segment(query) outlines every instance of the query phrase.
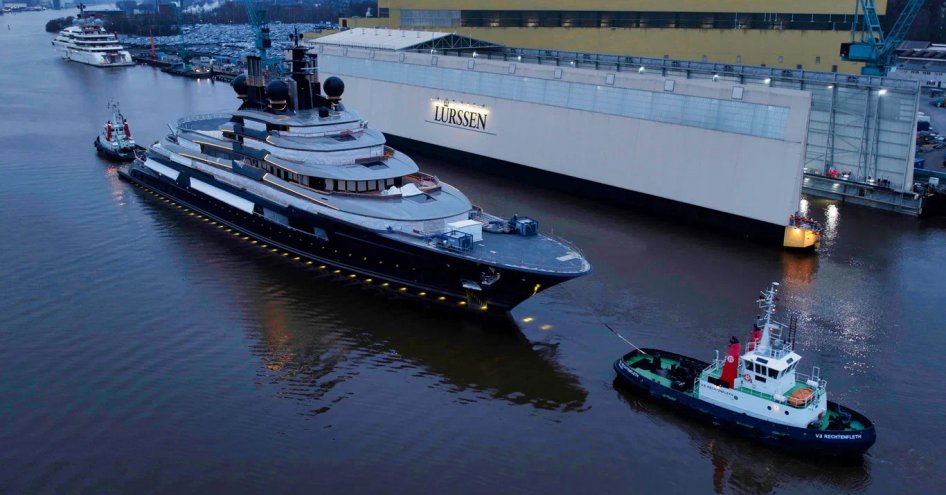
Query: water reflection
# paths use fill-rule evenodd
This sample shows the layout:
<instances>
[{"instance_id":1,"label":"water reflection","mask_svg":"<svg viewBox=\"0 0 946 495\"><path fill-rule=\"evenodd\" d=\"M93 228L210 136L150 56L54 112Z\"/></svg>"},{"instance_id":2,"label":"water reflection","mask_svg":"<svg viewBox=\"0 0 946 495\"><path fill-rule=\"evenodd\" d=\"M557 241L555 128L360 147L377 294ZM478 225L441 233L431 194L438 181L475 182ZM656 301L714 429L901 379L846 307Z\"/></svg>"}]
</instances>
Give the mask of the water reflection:
<instances>
[{"instance_id":1,"label":"water reflection","mask_svg":"<svg viewBox=\"0 0 946 495\"><path fill-rule=\"evenodd\" d=\"M686 416L680 411L671 409L656 403L646 394L626 386L615 378L613 385L619 398L628 405L635 414L648 415L654 418L658 424L680 429L687 434L692 448L697 451L712 464L712 484L714 493L732 492L764 494L777 492L780 488L809 484L822 485L845 490L861 490L870 485L870 468L867 457L845 460L823 459L813 459L787 453L701 422Z\"/></svg>"},{"instance_id":2,"label":"water reflection","mask_svg":"<svg viewBox=\"0 0 946 495\"><path fill-rule=\"evenodd\" d=\"M838 232L838 228L840 221L840 211L836 204L829 204L825 210L825 226L822 238L829 243L832 243L837 238Z\"/></svg>"},{"instance_id":3,"label":"water reflection","mask_svg":"<svg viewBox=\"0 0 946 495\"><path fill-rule=\"evenodd\" d=\"M255 340L251 350L264 364L265 380L280 387L279 396L317 402L314 413L323 413L350 391L378 386L365 380L342 392L338 385L358 379L367 370L390 372L412 377L429 377L437 383L433 386L464 397L457 400L497 399L543 409L581 410L587 395L576 378L555 365L555 346L532 346L510 322L470 320L467 316L412 302L354 280L341 282L286 257L279 257L194 217L183 217L147 197L147 213L178 236L184 257L203 260L190 268L199 276L221 281L232 291L230 303ZM213 251L213 260L201 255Z\"/></svg>"},{"instance_id":4,"label":"water reflection","mask_svg":"<svg viewBox=\"0 0 946 495\"><path fill-rule=\"evenodd\" d=\"M819 259L817 253L812 252L786 251L781 252L782 276L782 282L786 290L794 293L798 293L809 287L813 282L818 269Z\"/></svg>"}]
</instances>

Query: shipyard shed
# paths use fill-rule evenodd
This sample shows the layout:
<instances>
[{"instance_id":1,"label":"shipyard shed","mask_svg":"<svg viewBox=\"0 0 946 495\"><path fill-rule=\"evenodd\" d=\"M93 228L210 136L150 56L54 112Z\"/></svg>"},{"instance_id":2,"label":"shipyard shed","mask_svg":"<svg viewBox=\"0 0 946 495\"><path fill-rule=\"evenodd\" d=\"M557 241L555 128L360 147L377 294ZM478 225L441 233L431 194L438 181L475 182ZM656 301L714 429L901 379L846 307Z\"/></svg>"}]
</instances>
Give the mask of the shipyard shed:
<instances>
[{"instance_id":1,"label":"shipyard shed","mask_svg":"<svg viewBox=\"0 0 946 495\"><path fill-rule=\"evenodd\" d=\"M554 175L569 189L627 196L630 203L649 204L662 211L681 211L685 216L733 227L732 231L780 240L789 216L799 208L811 101L811 93L792 89L745 85L727 81L678 78L645 71L612 72L571 66L528 64L514 60L485 59L478 52L467 56L443 55L443 49L387 48L341 44L335 35L313 40L321 77L340 76L346 83L345 103L389 136L464 152Z\"/></svg>"}]
</instances>

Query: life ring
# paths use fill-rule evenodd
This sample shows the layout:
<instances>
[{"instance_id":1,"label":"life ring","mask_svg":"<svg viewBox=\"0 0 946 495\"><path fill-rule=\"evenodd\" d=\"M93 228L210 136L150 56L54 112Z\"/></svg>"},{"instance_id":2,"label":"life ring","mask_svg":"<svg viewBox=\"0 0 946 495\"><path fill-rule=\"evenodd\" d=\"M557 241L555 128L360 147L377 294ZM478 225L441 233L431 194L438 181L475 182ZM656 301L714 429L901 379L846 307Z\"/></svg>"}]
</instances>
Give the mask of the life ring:
<instances>
[{"instance_id":1,"label":"life ring","mask_svg":"<svg viewBox=\"0 0 946 495\"><path fill-rule=\"evenodd\" d=\"M751 374L749 373L745 373L743 376L743 380L746 381L751 382L752 380Z\"/></svg>"}]
</instances>

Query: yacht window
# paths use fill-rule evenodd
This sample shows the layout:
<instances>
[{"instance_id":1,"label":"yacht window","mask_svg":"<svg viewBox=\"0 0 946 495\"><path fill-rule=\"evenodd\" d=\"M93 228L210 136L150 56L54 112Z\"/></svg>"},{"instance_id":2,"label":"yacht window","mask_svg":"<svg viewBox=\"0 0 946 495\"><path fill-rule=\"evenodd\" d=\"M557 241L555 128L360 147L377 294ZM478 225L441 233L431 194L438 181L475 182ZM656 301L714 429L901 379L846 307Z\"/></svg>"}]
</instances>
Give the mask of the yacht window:
<instances>
[{"instance_id":1,"label":"yacht window","mask_svg":"<svg viewBox=\"0 0 946 495\"><path fill-rule=\"evenodd\" d=\"M334 180L332 179L325 179L325 190L329 191L333 190L334 184Z\"/></svg>"},{"instance_id":2,"label":"yacht window","mask_svg":"<svg viewBox=\"0 0 946 495\"><path fill-rule=\"evenodd\" d=\"M772 368L769 368L768 372L768 376L772 378L777 378L780 376L779 375L778 371Z\"/></svg>"},{"instance_id":3,"label":"yacht window","mask_svg":"<svg viewBox=\"0 0 946 495\"><path fill-rule=\"evenodd\" d=\"M357 191L362 192L366 191L367 188L366 181L357 181Z\"/></svg>"},{"instance_id":4,"label":"yacht window","mask_svg":"<svg viewBox=\"0 0 946 495\"><path fill-rule=\"evenodd\" d=\"M390 179L385 179L385 186L386 188L391 186L394 185L394 181L393 178L388 178Z\"/></svg>"},{"instance_id":5,"label":"yacht window","mask_svg":"<svg viewBox=\"0 0 946 495\"><path fill-rule=\"evenodd\" d=\"M346 181L346 190L350 192L355 192L356 190L356 181Z\"/></svg>"}]
</instances>

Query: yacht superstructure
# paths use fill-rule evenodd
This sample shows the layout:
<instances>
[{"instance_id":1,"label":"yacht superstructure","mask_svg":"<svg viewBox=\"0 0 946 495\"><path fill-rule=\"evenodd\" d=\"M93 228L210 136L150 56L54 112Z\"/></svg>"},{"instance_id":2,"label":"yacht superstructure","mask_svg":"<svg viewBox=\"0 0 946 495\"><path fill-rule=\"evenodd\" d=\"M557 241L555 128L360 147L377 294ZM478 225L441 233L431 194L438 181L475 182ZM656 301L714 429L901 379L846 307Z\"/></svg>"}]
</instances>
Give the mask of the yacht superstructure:
<instances>
[{"instance_id":1,"label":"yacht superstructure","mask_svg":"<svg viewBox=\"0 0 946 495\"><path fill-rule=\"evenodd\" d=\"M243 104L231 114L206 115L182 119L167 137L151 146L146 155L121 172L122 176L297 260L335 274L400 293L465 308L502 314L537 292L590 271L590 265L577 249L566 242L538 233L538 222L527 217L497 218L472 205L463 192L422 171L410 157L386 145L384 136L340 103L344 85L339 78L330 78L322 85L305 59L305 49L298 47L291 49L292 77L264 82L260 57L247 57L248 73L233 80L234 89Z\"/></svg>"},{"instance_id":2,"label":"yacht superstructure","mask_svg":"<svg viewBox=\"0 0 946 495\"><path fill-rule=\"evenodd\" d=\"M89 14L84 14L84 5L79 4L80 12L73 25L62 30L51 43L59 51L65 59L99 67L110 67L135 65L131 56L118 41L115 35L106 31L101 20Z\"/></svg>"}]
</instances>

